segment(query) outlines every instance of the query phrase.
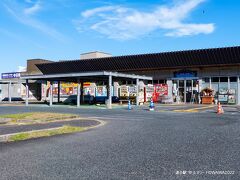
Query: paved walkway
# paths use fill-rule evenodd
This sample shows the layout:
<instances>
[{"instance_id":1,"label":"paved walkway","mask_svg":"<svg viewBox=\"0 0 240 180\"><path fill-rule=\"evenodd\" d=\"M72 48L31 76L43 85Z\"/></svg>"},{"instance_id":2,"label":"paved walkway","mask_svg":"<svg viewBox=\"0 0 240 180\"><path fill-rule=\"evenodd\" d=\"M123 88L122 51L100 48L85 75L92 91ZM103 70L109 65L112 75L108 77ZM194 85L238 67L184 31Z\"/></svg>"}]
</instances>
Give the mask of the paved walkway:
<instances>
[{"instance_id":1,"label":"paved walkway","mask_svg":"<svg viewBox=\"0 0 240 180\"><path fill-rule=\"evenodd\" d=\"M30 131L34 130L38 130L51 128L55 128L60 127L64 125L68 125L75 126L85 127L94 126L100 124L100 122L93 120L72 120L70 121L65 121L53 122L44 124L40 124L24 125L4 125L0 126L0 135L15 133L22 132Z\"/></svg>"}]
</instances>

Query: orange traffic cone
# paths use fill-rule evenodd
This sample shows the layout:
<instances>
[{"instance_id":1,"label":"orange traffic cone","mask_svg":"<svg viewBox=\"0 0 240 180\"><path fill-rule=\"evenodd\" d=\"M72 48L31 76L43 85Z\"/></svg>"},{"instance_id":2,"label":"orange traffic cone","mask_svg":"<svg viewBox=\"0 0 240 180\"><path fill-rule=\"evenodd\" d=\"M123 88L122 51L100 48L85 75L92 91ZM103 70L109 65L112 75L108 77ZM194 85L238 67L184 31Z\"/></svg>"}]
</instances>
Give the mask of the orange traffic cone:
<instances>
[{"instance_id":1,"label":"orange traffic cone","mask_svg":"<svg viewBox=\"0 0 240 180\"><path fill-rule=\"evenodd\" d=\"M218 104L217 114L223 114L224 112L224 111L219 101Z\"/></svg>"}]
</instances>

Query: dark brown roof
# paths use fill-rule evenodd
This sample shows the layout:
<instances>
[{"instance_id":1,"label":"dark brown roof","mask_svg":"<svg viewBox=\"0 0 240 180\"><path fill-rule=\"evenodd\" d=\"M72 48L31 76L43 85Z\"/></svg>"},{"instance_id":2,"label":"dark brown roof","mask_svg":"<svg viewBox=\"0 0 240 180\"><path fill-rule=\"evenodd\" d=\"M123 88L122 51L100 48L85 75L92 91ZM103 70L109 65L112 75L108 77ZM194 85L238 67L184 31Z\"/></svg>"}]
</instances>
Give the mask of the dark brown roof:
<instances>
[{"instance_id":1,"label":"dark brown roof","mask_svg":"<svg viewBox=\"0 0 240 180\"><path fill-rule=\"evenodd\" d=\"M240 65L240 46L236 46L234 47L218 48L206 49L194 50L182 51L168 52L149 54L132 55L101 58L84 60L79 60L63 61L44 64L38 64L37 67L41 70L43 74L51 74L64 73L96 71L116 71L120 72L127 71L155 70L158 69L175 68L198 67L213 66L236 65Z\"/></svg>"}]
</instances>

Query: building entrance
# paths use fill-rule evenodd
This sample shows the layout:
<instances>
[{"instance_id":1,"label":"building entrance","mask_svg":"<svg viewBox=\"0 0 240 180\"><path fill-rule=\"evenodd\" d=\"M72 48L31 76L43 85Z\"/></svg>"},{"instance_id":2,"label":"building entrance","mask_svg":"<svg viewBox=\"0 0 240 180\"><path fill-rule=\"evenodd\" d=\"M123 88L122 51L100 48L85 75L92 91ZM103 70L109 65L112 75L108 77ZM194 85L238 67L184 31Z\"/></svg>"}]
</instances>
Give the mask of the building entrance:
<instances>
[{"instance_id":1,"label":"building entrance","mask_svg":"<svg viewBox=\"0 0 240 180\"><path fill-rule=\"evenodd\" d=\"M173 93L175 98L175 102L184 103L197 103L198 101L198 81L197 79L174 79L173 82Z\"/></svg>"}]
</instances>

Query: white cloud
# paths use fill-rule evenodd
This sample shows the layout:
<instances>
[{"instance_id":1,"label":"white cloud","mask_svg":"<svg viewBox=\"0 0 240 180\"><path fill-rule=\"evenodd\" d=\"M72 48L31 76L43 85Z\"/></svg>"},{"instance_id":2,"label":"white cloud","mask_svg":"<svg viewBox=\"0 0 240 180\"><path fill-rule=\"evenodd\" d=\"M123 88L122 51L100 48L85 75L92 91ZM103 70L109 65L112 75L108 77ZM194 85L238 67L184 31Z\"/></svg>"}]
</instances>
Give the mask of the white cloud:
<instances>
[{"instance_id":1,"label":"white cloud","mask_svg":"<svg viewBox=\"0 0 240 180\"><path fill-rule=\"evenodd\" d=\"M177 28L179 29L174 30L171 32L164 34L167 36L174 36L178 37L190 35L195 35L203 33L204 34L209 34L213 32L214 30L215 29L213 24L187 24L183 25L184 26Z\"/></svg>"},{"instance_id":2,"label":"white cloud","mask_svg":"<svg viewBox=\"0 0 240 180\"><path fill-rule=\"evenodd\" d=\"M104 6L102 7L96 8L89 10L84 11L82 14L83 17L87 18L96 14L97 13L109 11L115 10L117 8L113 6Z\"/></svg>"},{"instance_id":3,"label":"white cloud","mask_svg":"<svg viewBox=\"0 0 240 180\"><path fill-rule=\"evenodd\" d=\"M167 6L159 6L155 9L150 12L144 12L131 8L124 7L118 6L105 6L92 9L82 12L82 16L80 20L75 21L76 28L80 31L87 30L91 29L100 33L107 36L108 38L122 40L132 39L141 37L158 30L163 31L165 36L171 36L178 37L194 35L203 34L209 34L213 32L215 28L213 23L205 24L191 23L187 23L186 20L192 11L199 6L199 4L204 2L207 0L177 0L171 7Z\"/></svg>"},{"instance_id":4,"label":"white cloud","mask_svg":"<svg viewBox=\"0 0 240 180\"><path fill-rule=\"evenodd\" d=\"M42 8L39 1L38 1L34 4L32 5L34 6L27 8L24 9L24 14L29 15L31 15L36 13Z\"/></svg>"},{"instance_id":5,"label":"white cloud","mask_svg":"<svg viewBox=\"0 0 240 180\"><path fill-rule=\"evenodd\" d=\"M21 4L19 4L14 1L11 1L14 3L6 4L4 5L6 9L18 22L33 28L56 39L60 41L65 41L66 39L63 35L54 28L32 17L33 14L36 13L40 10L39 8L41 7L39 1L33 4L35 5L31 6L33 7L27 8ZM31 3L33 3L32 0Z\"/></svg>"},{"instance_id":6,"label":"white cloud","mask_svg":"<svg viewBox=\"0 0 240 180\"><path fill-rule=\"evenodd\" d=\"M16 72L24 72L28 69L26 67L22 66L18 66L18 71Z\"/></svg>"}]
</instances>

